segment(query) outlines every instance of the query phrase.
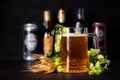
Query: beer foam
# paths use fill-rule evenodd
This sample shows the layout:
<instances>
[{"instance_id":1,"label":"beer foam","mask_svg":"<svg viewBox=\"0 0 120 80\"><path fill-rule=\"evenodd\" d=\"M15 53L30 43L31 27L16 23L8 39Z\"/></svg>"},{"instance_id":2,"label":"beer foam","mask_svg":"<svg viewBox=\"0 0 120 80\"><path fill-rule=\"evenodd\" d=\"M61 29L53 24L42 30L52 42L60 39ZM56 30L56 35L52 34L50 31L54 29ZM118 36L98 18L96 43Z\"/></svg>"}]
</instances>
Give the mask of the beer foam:
<instances>
[{"instance_id":1,"label":"beer foam","mask_svg":"<svg viewBox=\"0 0 120 80\"><path fill-rule=\"evenodd\" d=\"M78 37L83 36L89 36L86 34L78 34L74 33L71 33L67 34L62 34L62 36L67 36L74 37L78 36L76 37L80 36Z\"/></svg>"}]
</instances>

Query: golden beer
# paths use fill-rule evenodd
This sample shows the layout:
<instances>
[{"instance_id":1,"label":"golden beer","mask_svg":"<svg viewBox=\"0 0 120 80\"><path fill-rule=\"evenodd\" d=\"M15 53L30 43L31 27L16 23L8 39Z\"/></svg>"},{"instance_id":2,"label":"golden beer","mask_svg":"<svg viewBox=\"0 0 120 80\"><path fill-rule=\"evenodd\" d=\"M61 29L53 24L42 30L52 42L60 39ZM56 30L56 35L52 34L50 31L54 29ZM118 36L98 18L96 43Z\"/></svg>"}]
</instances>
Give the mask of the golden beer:
<instances>
[{"instance_id":1,"label":"golden beer","mask_svg":"<svg viewBox=\"0 0 120 80\"><path fill-rule=\"evenodd\" d=\"M88 46L88 38L87 34L80 34L71 33L67 34L63 34L61 38L62 48L61 52L62 62L62 72L67 73L76 73L87 72L88 70L88 66L87 68L88 62L88 58L87 54Z\"/></svg>"}]
</instances>

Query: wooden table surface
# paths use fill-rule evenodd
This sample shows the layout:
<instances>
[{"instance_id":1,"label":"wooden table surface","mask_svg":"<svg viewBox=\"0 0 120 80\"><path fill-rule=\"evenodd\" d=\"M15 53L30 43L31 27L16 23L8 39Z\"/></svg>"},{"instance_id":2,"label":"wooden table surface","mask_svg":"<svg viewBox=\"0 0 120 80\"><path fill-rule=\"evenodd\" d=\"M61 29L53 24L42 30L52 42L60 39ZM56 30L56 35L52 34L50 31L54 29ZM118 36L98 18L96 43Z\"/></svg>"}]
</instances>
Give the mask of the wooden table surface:
<instances>
[{"instance_id":1,"label":"wooden table surface","mask_svg":"<svg viewBox=\"0 0 120 80\"><path fill-rule=\"evenodd\" d=\"M116 65L117 66L110 66L110 70L98 76L90 76L86 73L82 74L75 73L73 74L59 73L43 74L29 73L31 72L22 71L25 69L28 64L28 62L20 61L0 61L0 80L120 80L119 73L120 69L119 68L120 66Z\"/></svg>"}]
</instances>

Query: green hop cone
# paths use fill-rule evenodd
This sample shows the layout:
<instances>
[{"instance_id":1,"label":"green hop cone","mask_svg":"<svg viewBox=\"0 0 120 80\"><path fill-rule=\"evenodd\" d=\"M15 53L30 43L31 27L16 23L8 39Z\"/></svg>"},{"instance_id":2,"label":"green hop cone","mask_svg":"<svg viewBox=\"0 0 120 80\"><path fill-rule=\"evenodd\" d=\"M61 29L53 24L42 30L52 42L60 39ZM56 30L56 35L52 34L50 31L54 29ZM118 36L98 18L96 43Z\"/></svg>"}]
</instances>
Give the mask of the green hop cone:
<instances>
[{"instance_id":1,"label":"green hop cone","mask_svg":"<svg viewBox=\"0 0 120 80\"><path fill-rule=\"evenodd\" d=\"M55 43L54 47L55 45L55 53L59 53L61 50L61 45L57 43Z\"/></svg>"},{"instance_id":2,"label":"green hop cone","mask_svg":"<svg viewBox=\"0 0 120 80\"><path fill-rule=\"evenodd\" d=\"M88 74L91 75L95 75L96 73L96 68L94 66L89 70Z\"/></svg>"},{"instance_id":3,"label":"green hop cone","mask_svg":"<svg viewBox=\"0 0 120 80\"><path fill-rule=\"evenodd\" d=\"M100 61L97 61L95 64L95 68L97 69L101 68L101 64Z\"/></svg>"},{"instance_id":4,"label":"green hop cone","mask_svg":"<svg viewBox=\"0 0 120 80\"><path fill-rule=\"evenodd\" d=\"M98 60L104 59L104 56L102 54L98 54L97 57Z\"/></svg>"},{"instance_id":5,"label":"green hop cone","mask_svg":"<svg viewBox=\"0 0 120 80\"><path fill-rule=\"evenodd\" d=\"M62 72L62 65L58 65L57 68L57 72Z\"/></svg>"},{"instance_id":6,"label":"green hop cone","mask_svg":"<svg viewBox=\"0 0 120 80\"><path fill-rule=\"evenodd\" d=\"M66 27L63 27L62 30L63 33L66 34L68 32Z\"/></svg>"},{"instance_id":7,"label":"green hop cone","mask_svg":"<svg viewBox=\"0 0 120 80\"><path fill-rule=\"evenodd\" d=\"M94 75L96 74L92 71L90 71L89 70L88 75Z\"/></svg>"},{"instance_id":8,"label":"green hop cone","mask_svg":"<svg viewBox=\"0 0 120 80\"><path fill-rule=\"evenodd\" d=\"M100 75L102 73L102 69L97 69L96 71L96 75Z\"/></svg>"},{"instance_id":9,"label":"green hop cone","mask_svg":"<svg viewBox=\"0 0 120 80\"><path fill-rule=\"evenodd\" d=\"M94 64L90 62L89 63L89 69L92 69L94 66Z\"/></svg>"}]
</instances>

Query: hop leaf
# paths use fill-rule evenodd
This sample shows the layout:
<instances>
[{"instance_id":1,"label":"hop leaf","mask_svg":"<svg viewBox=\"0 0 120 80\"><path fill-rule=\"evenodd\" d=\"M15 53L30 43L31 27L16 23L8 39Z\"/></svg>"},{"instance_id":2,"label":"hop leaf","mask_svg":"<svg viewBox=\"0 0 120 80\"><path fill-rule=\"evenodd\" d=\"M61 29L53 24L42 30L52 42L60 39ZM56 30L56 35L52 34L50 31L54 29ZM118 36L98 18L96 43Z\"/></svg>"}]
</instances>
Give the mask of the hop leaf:
<instances>
[{"instance_id":1,"label":"hop leaf","mask_svg":"<svg viewBox=\"0 0 120 80\"><path fill-rule=\"evenodd\" d=\"M90 49L92 53L92 57L93 56L97 55L100 51L100 49L94 49L92 48Z\"/></svg>"},{"instance_id":2,"label":"hop leaf","mask_svg":"<svg viewBox=\"0 0 120 80\"><path fill-rule=\"evenodd\" d=\"M51 32L51 34L53 37L55 33L55 29L54 28Z\"/></svg>"}]
</instances>

